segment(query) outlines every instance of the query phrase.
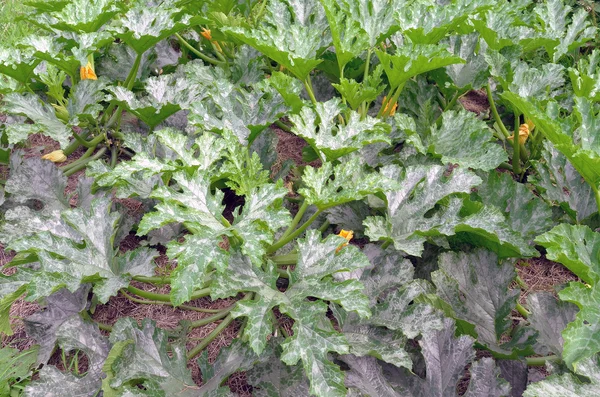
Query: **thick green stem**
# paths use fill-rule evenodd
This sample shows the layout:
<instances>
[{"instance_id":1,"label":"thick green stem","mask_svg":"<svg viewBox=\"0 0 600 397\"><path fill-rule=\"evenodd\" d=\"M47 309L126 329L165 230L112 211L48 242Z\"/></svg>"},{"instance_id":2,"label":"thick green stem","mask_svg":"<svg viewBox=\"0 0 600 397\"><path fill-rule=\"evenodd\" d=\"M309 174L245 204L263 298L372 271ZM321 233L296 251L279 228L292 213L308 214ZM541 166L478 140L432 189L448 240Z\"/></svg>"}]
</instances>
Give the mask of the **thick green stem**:
<instances>
[{"instance_id":1,"label":"thick green stem","mask_svg":"<svg viewBox=\"0 0 600 397\"><path fill-rule=\"evenodd\" d=\"M291 132L292 131L290 127L281 121L280 120L276 120L275 123L278 127L284 131L289 132Z\"/></svg>"},{"instance_id":2,"label":"thick green stem","mask_svg":"<svg viewBox=\"0 0 600 397\"><path fill-rule=\"evenodd\" d=\"M526 291L529 289L529 286L524 282L520 276L516 276L515 281L520 287L522 289Z\"/></svg>"},{"instance_id":3,"label":"thick green stem","mask_svg":"<svg viewBox=\"0 0 600 397\"><path fill-rule=\"evenodd\" d=\"M190 322L189 328L191 329L200 327L211 323L219 320L227 316L233 308L236 305L233 305L220 311L218 313L208 317L200 319L191 323Z\"/></svg>"},{"instance_id":4,"label":"thick green stem","mask_svg":"<svg viewBox=\"0 0 600 397\"><path fill-rule=\"evenodd\" d=\"M213 58L208 56L204 54L199 51L188 42L181 36L177 33L175 33L176 38L177 38L182 45L193 53L200 58L205 61L211 64L216 65L222 65L226 63Z\"/></svg>"},{"instance_id":5,"label":"thick green stem","mask_svg":"<svg viewBox=\"0 0 600 397\"><path fill-rule=\"evenodd\" d=\"M312 83L309 75L304 81L304 85L309 96L311 100L315 105L318 103L314 94Z\"/></svg>"},{"instance_id":6,"label":"thick green stem","mask_svg":"<svg viewBox=\"0 0 600 397\"><path fill-rule=\"evenodd\" d=\"M518 131L513 135L513 156L512 161L513 171L515 175L519 175L521 173L520 162L520 146L519 142Z\"/></svg>"},{"instance_id":7,"label":"thick green stem","mask_svg":"<svg viewBox=\"0 0 600 397\"><path fill-rule=\"evenodd\" d=\"M88 158L92 155L96 148L97 147L92 147L87 150L80 158L60 168L63 172L65 172L74 167L82 163Z\"/></svg>"},{"instance_id":8,"label":"thick green stem","mask_svg":"<svg viewBox=\"0 0 600 397\"><path fill-rule=\"evenodd\" d=\"M317 210L314 215L310 218L301 226L295 231L287 236L282 238L277 242L268 248L267 251L268 254L273 253L287 244L297 237L307 229L318 217L321 213L321 210Z\"/></svg>"},{"instance_id":9,"label":"thick green stem","mask_svg":"<svg viewBox=\"0 0 600 397\"><path fill-rule=\"evenodd\" d=\"M289 253L291 254L279 255L271 257L271 260L277 265L295 265L297 262L298 258L298 254L296 253Z\"/></svg>"},{"instance_id":10,"label":"thick green stem","mask_svg":"<svg viewBox=\"0 0 600 397\"><path fill-rule=\"evenodd\" d=\"M174 307L171 302L157 301L136 298L130 295L123 290L121 290L121 294L131 301L135 303L144 304L161 305L170 306ZM177 309L193 311L207 313L221 313L224 309L209 309L201 308L193 306L185 305L181 305L176 307Z\"/></svg>"},{"instance_id":11,"label":"thick green stem","mask_svg":"<svg viewBox=\"0 0 600 397\"><path fill-rule=\"evenodd\" d=\"M151 277L141 276L133 276L133 280L136 281L150 284L161 285L170 284L171 280L170 281L170 276L155 276Z\"/></svg>"},{"instance_id":12,"label":"thick green stem","mask_svg":"<svg viewBox=\"0 0 600 397\"><path fill-rule=\"evenodd\" d=\"M388 105L394 104L397 100L403 89L405 83L402 83L397 87L392 96L392 92L390 89L389 95L385 97L388 99L384 102L382 102L382 105L377 115L377 118L380 118L384 116L389 116L389 114L384 114L384 112L388 108L392 109Z\"/></svg>"},{"instance_id":13,"label":"thick green stem","mask_svg":"<svg viewBox=\"0 0 600 397\"><path fill-rule=\"evenodd\" d=\"M187 357L188 361L192 359L196 356L210 344L223 330L229 326L234 319L229 313L226 318L208 335L201 342L188 352ZM253 293L249 293L241 300L249 300L253 298Z\"/></svg>"},{"instance_id":14,"label":"thick green stem","mask_svg":"<svg viewBox=\"0 0 600 397\"><path fill-rule=\"evenodd\" d=\"M560 359L558 356L554 355L549 355L551 356L539 357L528 357L526 358L526 362L528 366L545 366L547 362L559 361Z\"/></svg>"},{"instance_id":15,"label":"thick green stem","mask_svg":"<svg viewBox=\"0 0 600 397\"><path fill-rule=\"evenodd\" d=\"M390 240L385 241L382 245L381 248L381 249L385 249L393 242Z\"/></svg>"},{"instance_id":16,"label":"thick green stem","mask_svg":"<svg viewBox=\"0 0 600 397\"><path fill-rule=\"evenodd\" d=\"M74 138L79 142L79 144L87 148L91 148L95 147L101 142L105 139L104 135L100 135L90 141L88 141L83 138L79 135L77 134L73 134Z\"/></svg>"},{"instance_id":17,"label":"thick green stem","mask_svg":"<svg viewBox=\"0 0 600 397\"><path fill-rule=\"evenodd\" d=\"M73 174L86 167L89 162L99 159L106 151L106 147L102 147L95 155L86 159L82 162L64 172L64 175L68 177L69 176Z\"/></svg>"},{"instance_id":18,"label":"thick green stem","mask_svg":"<svg viewBox=\"0 0 600 397\"><path fill-rule=\"evenodd\" d=\"M318 231L321 233L324 233L330 225L330 222L326 220L325 220L323 224L319 227Z\"/></svg>"},{"instance_id":19,"label":"thick green stem","mask_svg":"<svg viewBox=\"0 0 600 397\"><path fill-rule=\"evenodd\" d=\"M370 65L370 61L372 54L372 48L369 47L367 54L365 65L365 68L363 76L363 85L369 74ZM361 105L361 110L360 112L363 119L366 117L367 113L367 103L365 100Z\"/></svg>"},{"instance_id":20,"label":"thick green stem","mask_svg":"<svg viewBox=\"0 0 600 397\"><path fill-rule=\"evenodd\" d=\"M91 316L87 311L82 311L81 314L82 317L87 320L98 325L99 329L107 331L112 332L112 326L94 320Z\"/></svg>"},{"instance_id":21,"label":"thick green stem","mask_svg":"<svg viewBox=\"0 0 600 397\"><path fill-rule=\"evenodd\" d=\"M516 305L516 309L518 313L525 318L529 318L528 317L530 314L531 313L520 304L518 302Z\"/></svg>"},{"instance_id":22,"label":"thick green stem","mask_svg":"<svg viewBox=\"0 0 600 397\"><path fill-rule=\"evenodd\" d=\"M143 290L129 285L127 288L128 291L147 299L152 300L164 302L170 302L170 295L168 294L153 293L153 292ZM210 288L205 288L195 292L189 300L192 300L208 296L210 295Z\"/></svg>"},{"instance_id":23,"label":"thick green stem","mask_svg":"<svg viewBox=\"0 0 600 397\"><path fill-rule=\"evenodd\" d=\"M501 131L505 138L509 138L510 134L506 128L499 115L495 104L491 90L491 89L489 82L486 86L486 90L491 111L492 111L493 116Z\"/></svg>"},{"instance_id":24,"label":"thick green stem","mask_svg":"<svg viewBox=\"0 0 600 397\"><path fill-rule=\"evenodd\" d=\"M64 156L68 156L75 152L81 145L77 139L74 139L63 151ZM90 131L84 131L79 137L83 138L84 140L90 133Z\"/></svg>"},{"instance_id":25,"label":"thick green stem","mask_svg":"<svg viewBox=\"0 0 600 397\"><path fill-rule=\"evenodd\" d=\"M287 229L283 234L280 239L283 239L293 232L302 218L307 209L308 209L309 205L307 201L304 201L298 210L298 211L295 216L291 223Z\"/></svg>"}]
</instances>

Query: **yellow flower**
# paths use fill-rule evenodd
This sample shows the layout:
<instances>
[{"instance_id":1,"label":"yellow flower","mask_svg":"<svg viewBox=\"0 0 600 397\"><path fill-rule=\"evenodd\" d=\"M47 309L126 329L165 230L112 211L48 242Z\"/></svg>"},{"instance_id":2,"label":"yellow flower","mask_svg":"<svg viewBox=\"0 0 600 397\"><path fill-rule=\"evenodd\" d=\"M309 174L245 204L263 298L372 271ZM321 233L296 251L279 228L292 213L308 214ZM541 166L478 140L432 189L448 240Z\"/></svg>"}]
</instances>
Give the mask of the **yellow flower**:
<instances>
[{"instance_id":1,"label":"yellow flower","mask_svg":"<svg viewBox=\"0 0 600 397\"><path fill-rule=\"evenodd\" d=\"M349 230L350 231L344 230L342 229L338 235L339 236L344 238L348 241L346 243L342 243L336 250L336 254L338 252L344 247L348 245L350 241L353 237L353 231Z\"/></svg>"},{"instance_id":2,"label":"yellow flower","mask_svg":"<svg viewBox=\"0 0 600 397\"><path fill-rule=\"evenodd\" d=\"M80 70L80 76L81 80L85 80L88 79L93 80L97 80L97 76L96 75L93 67L91 63L91 62L88 61L87 65L85 67L81 67Z\"/></svg>"},{"instance_id":3,"label":"yellow flower","mask_svg":"<svg viewBox=\"0 0 600 397\"><path fill-rule=\"evenodd\" d=\"M211 29L202 28L201 35L201 36L210 41L212 41Z\"/></svg>"},{"instance_id":4,"label":"yellow flower","mask_svg":"<svg viewBox=\"0 0 600 397\"><path fill-rule=\"evenodd\" d=\"M398 106L397 102L393 103L393 104L387 101L387 96L384 96L382 104L384 107L382 114L384 116L388 115L393 117Z\"/></svg>"},{"instance_id":5,"label":"yellow flower","mask_svg":"<svg viewBox=\"0 0 600 397\"><path fill-rule=\"evenodd\" d=\"M530 128L529 126L526 122L525 124L521 124L519 128L519 143L524 145L527 140L530 133ZM510 136L507 138L512 141L514 138L514 134Z\"/></svg>"},{"instance_id":6,"label":"yellow flower","mask_svg":"<svg viewBox=\"0 0 600 397\"><path fill-rule=\"evenodd\" d=\"M67 158L64 154L62 150L56 150L54 151L43 156L42 155L42 159L49 160L55 163L60 163L65 162Z\"/></svg>"}]
</instances>

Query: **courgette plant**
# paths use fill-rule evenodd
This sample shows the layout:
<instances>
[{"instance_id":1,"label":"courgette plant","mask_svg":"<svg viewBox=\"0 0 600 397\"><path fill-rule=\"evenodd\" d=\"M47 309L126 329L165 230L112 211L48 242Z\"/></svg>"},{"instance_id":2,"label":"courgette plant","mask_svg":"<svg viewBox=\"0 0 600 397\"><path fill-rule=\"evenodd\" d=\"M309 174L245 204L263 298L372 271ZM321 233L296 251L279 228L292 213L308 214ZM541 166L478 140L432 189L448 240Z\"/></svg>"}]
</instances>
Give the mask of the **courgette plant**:
<instances>
[{"instance_id":1,"label":"courgette plant","mask_svg":"<svg viewBox=\"0 0 600 397\"><path fill-rule=\"evenodd\" d=\"M233 394L223 381L236 372L245 371L254 396L446 396L453 395L482 396L593 395L598 386L599 321L596 308L600 270L597 227L600 198L598 135L600 53L592 48L598 33L588 11L557 0L500 2L484 0L259 0L229 1L63 0L49 3L32 1L26 20L39 26L43 33L23 40L16 48L0 49L0 71L9 81L3 94L3 111L12 116L2 129L10 145L22 145L33 132L55 139L62 149L38 159L14 149L1 202L3 213L0 242L17 254L8 265L15 273L0 276L0 332L11 334L10 309L19 298L40 302L46 309L24 319L26 331L39 345L25 355L38 361L17 366L0 360L0 373L28 373L41 364L37 378L14 392L32 396L86 395L224 396ZM114 325L98 322L95 313L118 294L137 304L164 305L208 314L201 319L162 330L150 319L120 318ZM556 293L533 293L521 301L521 289L530 289L516 273L515 263L542 255L567 267L578 279ZM297 165L277 155L279 138L291 134L301 139L303 162ZM87 357L87 372L63 371L48 363L58 347L62 356ZM206 349L225 329L236 326L236 336L213 362ZM551 374L546 380L527 386L527 367L545 365ZM189 302L204 298L232 300L224 309L206 309ZM143 214L135 218L113 198L139 200ZM468 99L477 92L489 102L480 112L469 111ZM124 252L118 243L134 232L143 244ZM192 346L189 331L215 323L208 334ZM75 192L65 193L69 176L85 167ZM174 268L159 270L153 261L163 250ZM196 359L203 377L199 386L187 365ZM147 287L169 285L168 293L150 292ZM66 166L55 165L73 157L86 151ZM4 348L7 358L17 352Z\"/></svg>"}]
</instances>

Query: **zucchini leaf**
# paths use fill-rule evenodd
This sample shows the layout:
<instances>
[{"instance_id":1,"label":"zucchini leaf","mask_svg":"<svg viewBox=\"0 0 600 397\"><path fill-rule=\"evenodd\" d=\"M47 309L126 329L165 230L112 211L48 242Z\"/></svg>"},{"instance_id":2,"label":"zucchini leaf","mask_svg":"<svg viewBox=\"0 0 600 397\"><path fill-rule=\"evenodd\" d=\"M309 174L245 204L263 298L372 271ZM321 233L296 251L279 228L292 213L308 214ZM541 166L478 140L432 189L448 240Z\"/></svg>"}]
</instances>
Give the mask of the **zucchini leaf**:
<instances>
[{"instance_id":1,"label":"zucchini leaf","mask_svg":"<svg viewBox=\"0 0 600 397\"><path fill-rule=\"evenodd\" d=\"M600 298L600 263L598 259L598 253L600 249L600 234L594 232L586 226L561 224L550 231L538 237L535 241L548 249L548 258L561 263L587 283L572 282L564 289L559 292L559 296L562 300L576 304L580 310L577 314L575 321L571 322L562 333L564 341L563 359L570 368L577 368L579 364L588 362L600 349L600 319L597 309L597 303Z\"/></svg>"}]
</instances>

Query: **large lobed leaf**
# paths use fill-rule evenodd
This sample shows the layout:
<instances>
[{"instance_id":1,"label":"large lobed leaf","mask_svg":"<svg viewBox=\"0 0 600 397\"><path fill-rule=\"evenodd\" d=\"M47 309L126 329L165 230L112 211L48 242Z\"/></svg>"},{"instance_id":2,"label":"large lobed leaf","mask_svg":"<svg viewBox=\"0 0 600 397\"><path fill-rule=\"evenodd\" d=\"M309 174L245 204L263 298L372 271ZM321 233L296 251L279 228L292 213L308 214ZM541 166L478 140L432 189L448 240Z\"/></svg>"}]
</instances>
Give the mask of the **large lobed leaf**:
<instances>
[{"instance_id":1,"label":"large lobed leaf","mask_svg":"<svg viewBox=\"0 0 600 397\"><path fill-rule=\"evenodd\" d=\"M561 224L550 231L538 237L536 241L548 250L547 258L560 262L587 283L572 282L564 289L559 292L559 297L563 300L573 303L580 308L574 321L570 323L562 333L564 341L563 360L570 366L574 368L600 351L600 315L598 311L598 302L600 302L600 265L598 253L600 249L600 234L594 232L586 226Z\"/></svg>"}]
</instances>

